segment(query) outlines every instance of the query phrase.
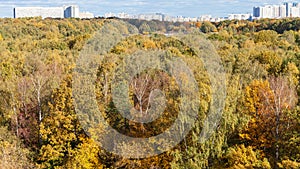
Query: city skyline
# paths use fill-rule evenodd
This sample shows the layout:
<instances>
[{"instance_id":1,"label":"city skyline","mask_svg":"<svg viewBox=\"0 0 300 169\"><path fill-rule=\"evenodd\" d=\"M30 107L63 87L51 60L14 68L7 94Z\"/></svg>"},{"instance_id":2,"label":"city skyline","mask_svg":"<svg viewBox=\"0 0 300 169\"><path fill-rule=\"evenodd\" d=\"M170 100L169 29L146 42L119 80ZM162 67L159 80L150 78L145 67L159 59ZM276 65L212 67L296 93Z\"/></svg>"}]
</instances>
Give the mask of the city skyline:
<instances>
[{"instance_id":1,"label":"city skyline","mask_svg":"<svg viewBox=\"0 0 300 169\"><path fill-rule=\"evenodd\" d=\"M274 5L258 6L253 8L253 17L256 18L276 18L295 17L299 17L300 15L300 4L298 3L285 3L278 5Z\"/></svg>"},{"instance_id":2,"label":"city skyline","mask_svg":"<svg viewBox=\"0 0 300 169\"><path fill-rule=\"evenodd\" d=\"M113 2L110 2L106 0L93 0L86 2L82 2L78 0L68 0L64 1L52 0L47 0L43 1L37 0L23 0L19 1L15 0L0 0L0 17L13 17L13 8L18 7L40 6L51 7L74 4L79 5L82 11L86 11L91 12L95 14L95 16L104 16L104 14L109 12L118 13L125 12L130 14L153 13L162 13L174 16L181 16L196 17L209 14L215 17L223 17L229 14L234 13L252 13L253 7L254 6L264 5L269 4L279 4L283 2L288 2L281 0L250 0L246 1L240 0L221 0L207 1L187 0L183 1L175 0L171 2L169 1L159 1L159 2L151 0L117 0Z\"/></svg>"}]
</instances>

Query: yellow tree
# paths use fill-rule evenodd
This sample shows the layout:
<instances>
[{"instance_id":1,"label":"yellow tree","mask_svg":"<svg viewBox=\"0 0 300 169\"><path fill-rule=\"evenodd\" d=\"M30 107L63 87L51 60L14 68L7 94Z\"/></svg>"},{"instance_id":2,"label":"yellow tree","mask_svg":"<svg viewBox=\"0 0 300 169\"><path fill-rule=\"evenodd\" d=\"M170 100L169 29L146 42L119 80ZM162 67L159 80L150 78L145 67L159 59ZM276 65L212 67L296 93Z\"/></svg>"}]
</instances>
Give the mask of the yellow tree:
<instances>
[{"instance_id":1,"label":"yellow tree","mask_svg":"<svg viewBox=\"0 0 300 169\"><path fill-rule=\"evenodd\" d=\"M242 143L242 145L234 147L230 147L228 150L226 157L225 157L228 161L225 167L229 169L251 168L270 169L271 167L267 159L262 157L261 154L261 152L257 150L255 152L251 146L245 147Z\"/></svg>"},{"instance_id":2,"label":"yellow tree","mask_svg":"<svg viewBox=\"0 0 300 169\"><path fill-rule=\"evenodd\" d=\"M245 111L251 118L246 129L243 133L239 135L244 139L250 141L254 148L261 148L263 149L270 148L275 141L272 135L272 129L274 126L274 114L268 105L273 104L274 100L271 89L270 90L270 85L268 81L258 80L254 80L250 85L246 87L245 92L244 104L246 109Z\"/></svg>"},{"instance_id":3,"label":"yellow tree","mask_svg":"<svg viewBox=\"0 0 300 169\"><path fill-rule=\"evenodd\" d=\"M64 165L74 151L79 142L80 129L79 124L77 121L76 115L74 111L71 86L71 79L70 77L62 82L59 89L54 90L52 97L52 101L49 105L50 109L48 113L44 117L43 121L40 125L40 132L42 140L42 145L40 151L40 160L44 167L52 168L52 167Z\"/></svg>"},{"instance_id":4,"label":"yellow tree","mask_svg":"<svg viewBox=\"0 0 300 169\"><path fill-rule=\"evenodd\" d=\"M286 110L291 110L295 106L296 102L296 93L294 88L290 85L286 77L278 76L280 77L271 77L267 80L254 80L250 85L246 87L245 91L245 95L244 102L246 110L245 111L251 118L246 129L245 128L244 133L240 134L243 139L248 140L250 144L259 149L266 150L276 162L279 160L280 145L282 138L283 133L288 127Z\"/></svg>"},{"instance_id":5,"label":"yellow tree","mask_svg":"<svg viewBox=\"0 0 300 169\"><path fill-rule=\"evenodd\" d=\"M30 169L35 167L30 159L30 151L22 145L21 140L19 139L11 132L6 128L1 126L0 129L0 164L1 168L10 169L19 169L26 168Z\"/></svg>"},{"instance_id":6,"label":"yellow tree","mask_svg":"<svg viewBox=\"0 0 300 169\"><path fill-rule=\"evenodd\" d=\"M269 78L270 88L271 88L273 93L274 101L273 105L271 105L272 110L273 109L275 117L275 130L276 148L276 152L275 150L276 156L276 160L279 160L279 143L278 143L282 133L286 128L285 122L287 117L286 118L286 114L283 114L285 110L289 110L293 108L296 105L297 101L297 94L295 88L289 84L288 79L284 77L271 77Z\"/></svg>"}]
</instances>

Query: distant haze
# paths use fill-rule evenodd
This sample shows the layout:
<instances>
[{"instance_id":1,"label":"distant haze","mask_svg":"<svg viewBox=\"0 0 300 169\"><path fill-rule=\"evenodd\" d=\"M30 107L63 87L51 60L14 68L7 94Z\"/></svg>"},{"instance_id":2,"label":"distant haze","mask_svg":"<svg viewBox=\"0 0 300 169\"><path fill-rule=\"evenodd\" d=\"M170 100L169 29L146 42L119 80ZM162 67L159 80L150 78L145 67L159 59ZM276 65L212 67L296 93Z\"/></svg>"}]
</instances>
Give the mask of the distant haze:
<instances>
[{"instance_id":1,"label":"distant haze","mask_svg":"<svg viewBox=\"0 0 300 169\"><path fill-rule=\"evenodd\" d=\"M0 17L13 17L13 8L17 6L59 6L66 5L75 4L79 5L81 11L86 11L91 12L95 14L95 16L102 16L106 13L110 12L117 13L123 12L131 14L150 13L154 13L158 12L173 16L187 16L196 17L202 15L209 14L216 17L222 17L232 13L252 13L253 6L268 4L279 4L285 1L281 0L207 0L175 0L171 1L163 0L159 1L151 0L116 0L112 1L104 0L91 0L87 1L71 0L64 0L66 1L58 0L0 0Z\"/></svg>"}]
</instances>

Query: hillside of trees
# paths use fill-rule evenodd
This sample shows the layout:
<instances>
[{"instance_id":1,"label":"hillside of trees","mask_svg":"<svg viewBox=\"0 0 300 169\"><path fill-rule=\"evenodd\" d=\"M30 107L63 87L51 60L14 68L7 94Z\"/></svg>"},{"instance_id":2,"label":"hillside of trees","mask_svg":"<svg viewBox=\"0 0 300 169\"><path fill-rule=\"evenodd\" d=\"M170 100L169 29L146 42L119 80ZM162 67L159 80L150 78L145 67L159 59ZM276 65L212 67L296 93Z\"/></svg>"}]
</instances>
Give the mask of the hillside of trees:
<instances>
[{"instance_id":1,"label":"hillside of trees","mask_svg":"<svg viewBox=\"0 0 300 169\"><path fill-rule=\"evenodd\" d=\"M181 104L180 86L170 74L158 69L152 69L141 72L132 78L128 92L129 103L138 111L143 112L148 111L152 90L160 89L167 98L162 116L151 123L137 123L123 117L114 104L112 88L114 73L124 61L125 57L139 51L165 51L168 59L179 58L191 69L198 88L197 95L197 117L193 127L182 141L169 151L147 158L127 158L107 151L92 137L86 132L76 113L74 94L74 71L81 52L86 44L107 22L124 22L117 19L103 19L99 18L87 20L73 19L50 19L32 18L12 19L6 18L0 21L0 168L10 169L27 168L92 168L143 168L158 169L173 168L177 169L220 168L237 169L250 168L276 168L295 169L300 168L300 104L299 100L300 90L299 79L300 71L300 18L290 18L278 20L268 19L252 21L224 21L219 23L201 22L188 22L180 23L133 20L124 20L136 27L136 34L124 38L106 53L95 56L104 58L97 63L96 80L94 84L98 110L112 127L124 135L140 138L146 138L160 134L169 128L179 115ZM187 43L196 37L206 40L199 42L200 45L208 41L219 56L224 70L226 93L222 115L213 133L205 143L201 142L201 131L204 127L204 119L208 116L214 100L210 77L205 64L197 55L205 52L205 46L197 49ZM169 35L179 33L185 35L186 42ZM103 129L101 124L97 124L97 128L90 131L100 135ZM117 145L126 150L130 149L134 152L140 152L127 146ZM109 42L115 38L102 39ZM82 92L90 89L82 87ZM124 32L133 31L124 28ZM106 142L115 142L108 138ZM158 91L155 96L162 96Z\"/></svg>"}]
</instances>

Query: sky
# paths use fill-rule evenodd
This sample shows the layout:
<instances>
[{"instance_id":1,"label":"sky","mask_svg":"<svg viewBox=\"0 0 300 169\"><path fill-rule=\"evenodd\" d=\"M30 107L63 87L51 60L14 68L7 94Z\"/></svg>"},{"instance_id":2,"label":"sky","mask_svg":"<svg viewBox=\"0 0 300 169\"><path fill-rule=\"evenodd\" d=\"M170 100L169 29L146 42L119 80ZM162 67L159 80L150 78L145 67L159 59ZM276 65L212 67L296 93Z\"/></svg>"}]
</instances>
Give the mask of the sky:
<instances>
[{"instance_id":1,"label":"sky","mask_svg":"<svg viewBox=\"0 0 300 169\"><path fill-rule=\"evenodd\" d=\"M103 16L104 14L109 12L116 13L124 12L130 14L162 13L173 16L197 17L199 16L209 14L215 17L223 17L229 14L234 13L252 13L253 6L263 5L268 4L279 4L287 1L285 0L159 0L161 1L153 0L91 0L87 1L81 0L0 0L0 17L13 17L13 7L34 6L57 6L68 5L72 4L79 5L80 11L91 12L95 14L95 16Z\"/></svg>"}]
</instances>

